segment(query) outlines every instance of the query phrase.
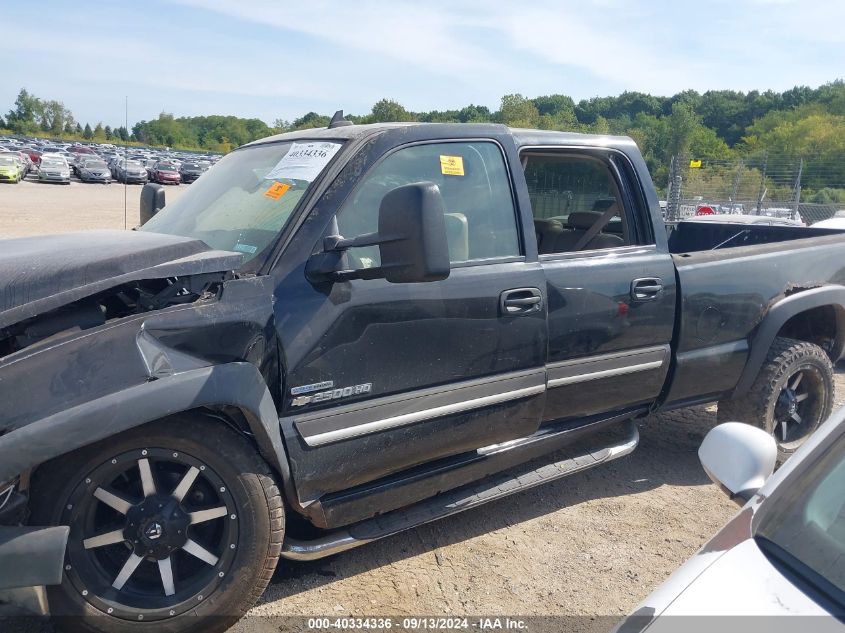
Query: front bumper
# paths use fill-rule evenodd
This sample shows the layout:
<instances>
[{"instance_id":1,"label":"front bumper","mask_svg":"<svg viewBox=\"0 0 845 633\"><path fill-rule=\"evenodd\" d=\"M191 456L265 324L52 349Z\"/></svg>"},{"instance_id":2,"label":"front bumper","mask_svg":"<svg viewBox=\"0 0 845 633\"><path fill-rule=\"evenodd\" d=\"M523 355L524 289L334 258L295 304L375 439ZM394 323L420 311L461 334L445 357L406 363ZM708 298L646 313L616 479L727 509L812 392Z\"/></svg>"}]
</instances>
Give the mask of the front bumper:
<instances>
[{"instance_id":1,"label":"front bumper","mask_svg":"<svg viewBox=\"0 0 845 633\"><path fill-rule=\"evenodd\" d=\"M10 182L14 181L18 179L18 174L16 173L0 173L0 181L6 181Z\"/></svg>"},{"instance_id":2,"label":"front bumper","mask_svg":"<svg viewBox=\"0 0 845 633\"><path fill-rule=\"evenodd\" d=\"M16 526L0 526L0 590L38 586L60 584L62 579L64 558L69 531L68 526L44 527Z\"/></svg>"},{"instance_id":3,"label":"front bumper","mask_svg":"<svg viewBox=\"0 0 845 633\"><path fill-rule=\"evenodd\" d=\"M51 182L70 182L70 177L68 176L64 177L59 175L47 174L42 173L38 175L40 181Z\"/></svg>"}]
</instances>

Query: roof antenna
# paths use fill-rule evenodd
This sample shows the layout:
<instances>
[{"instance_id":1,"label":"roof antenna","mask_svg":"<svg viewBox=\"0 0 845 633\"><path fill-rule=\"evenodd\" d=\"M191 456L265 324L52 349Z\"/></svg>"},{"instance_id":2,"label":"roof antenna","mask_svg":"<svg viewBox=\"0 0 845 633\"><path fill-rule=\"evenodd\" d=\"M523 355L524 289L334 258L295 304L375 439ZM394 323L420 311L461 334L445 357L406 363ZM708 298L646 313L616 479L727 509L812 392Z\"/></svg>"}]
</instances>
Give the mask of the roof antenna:
<instances>
[{"instance_id":1,"label":"roof antenna","mask_svg":"<svg viewBox=\"0 0 845 633\"><path fill-rule=\"evenodd\" d=\"M353 125L351 121L344 119L344 115L343 110L337 110L333 116L328 126L328 130L329 129L346 126Z\"/></svg>"}]
</instances>

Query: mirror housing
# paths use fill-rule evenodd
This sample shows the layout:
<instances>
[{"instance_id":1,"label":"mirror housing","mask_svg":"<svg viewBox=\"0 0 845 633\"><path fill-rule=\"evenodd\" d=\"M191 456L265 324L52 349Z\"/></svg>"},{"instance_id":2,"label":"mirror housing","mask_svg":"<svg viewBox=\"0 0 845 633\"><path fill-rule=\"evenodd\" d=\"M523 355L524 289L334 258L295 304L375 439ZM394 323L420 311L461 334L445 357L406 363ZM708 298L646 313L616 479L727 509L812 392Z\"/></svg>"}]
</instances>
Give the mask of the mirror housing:
<instances>
[{"instance_id":1,"label":"mirror housing","mask_svg":"<svg viewBox=\"0 0 845 633\"><path fill-rule=\"evenodd\" d=\"M700 461L709 478L727 493L731 499L742 505L754 496L774 470L777 457L777 444L772 436L759 428L741 422L728 422L716 426L707 433L698 451Z\"/></svg>"},{"instance_id":2,"label":"mirror housing","mask_svg":"<svg viewBox=\"0 0 845 633\"><path fill-rule=\"evenodd\" d=\"M438 281L448 278L450 271L450 259L446 232L443 201L438 186L431 182L420 182L401 186L389 191L383 198L379 207L378 232L359 236L349 239L334 235L324 238L323 251L312 256L306 267L306 277L313 282L338 281L383 278L392 283L414 283ZM343 270L344 252L352 247L379 246L381 267L356 270Z\"/></svg>"},{"instance_id":3,"label":"mirror housing","mask_svg":"<svg viewBox=\"0 0 845 633\"><path fill-rule=\"evenodd\" d=\"M148 221L165 206L165 193L164 186L156 183L147 183L142 189L140 197L140 224L143 225Z\"/></svg>"}]
</instances>

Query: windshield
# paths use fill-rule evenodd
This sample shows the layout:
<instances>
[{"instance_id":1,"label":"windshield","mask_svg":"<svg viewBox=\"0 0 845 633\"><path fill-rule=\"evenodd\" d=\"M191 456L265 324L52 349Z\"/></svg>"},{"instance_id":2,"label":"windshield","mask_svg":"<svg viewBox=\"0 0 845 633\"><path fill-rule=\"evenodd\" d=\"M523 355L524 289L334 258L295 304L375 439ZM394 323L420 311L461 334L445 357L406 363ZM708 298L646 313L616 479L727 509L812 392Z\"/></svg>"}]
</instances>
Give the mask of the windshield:
<instances>
[{"instance_id":1,"label":"windshield","mask_svg":"<svg viewBox=\"0 0 845 633\"><path fill-rule=\"evenodd\" d=\"M90 169L106 169L107 167L106 163L102 161L94 160L88 160L83 162L83 167Z\"/></svg>"},{"instance_id":2,"label":"windshield","mask_svg":"<svg viewBox=\"0 0 845 633\"><path fill-rule=\"evenodd\" d=\"M65 166L66 164L65 160L61 157L47 156L42 156L41 164L47 166Z\"/></svg>"},{"instance_id":3,"label":"windshield","mask_svg":"<svg viewBox=\"0 0 845 633\"><path fill-rule=\"evenodd\" d=\"M0 165L7 166L13 166L17 164L16 160L12 157L0 156Z\"/></svg>"},{"instance_id":4,"label":"windshield","mask_svg":"<svg viewBox=\"0 0 845 633\"><path fill-rule=\"evenodd\" d=\"M261 144L235 151L224 157L187 191L144 225L141 230L180 235L200 239L213 248L240 252L246 255L245 262L255 258L270 246L284 226L307 189L341 147L338 142L286 142Z\"/></svg>"},{"instance_id":5,"label":"windshield","mask_svg":"<svg viewBox=\"0 0 845 633\"><path fill-rule=\"evenodd\" d=\"M787 494L778 499L778 504L763 516L755 535L770 541L815 572L840 591L845 592L845 493L845 435L830 447L822 458L787 489Z\"/></svg>"}]
</instances>

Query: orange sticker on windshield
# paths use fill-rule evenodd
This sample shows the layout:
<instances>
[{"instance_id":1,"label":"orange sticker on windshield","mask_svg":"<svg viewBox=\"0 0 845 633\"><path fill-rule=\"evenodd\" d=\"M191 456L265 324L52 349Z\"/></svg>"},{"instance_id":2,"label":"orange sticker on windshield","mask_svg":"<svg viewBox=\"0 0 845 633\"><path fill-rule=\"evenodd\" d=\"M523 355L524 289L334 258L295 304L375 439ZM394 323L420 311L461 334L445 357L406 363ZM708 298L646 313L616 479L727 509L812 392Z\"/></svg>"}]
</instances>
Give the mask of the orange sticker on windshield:
<instances>
[{"instance_id":1,"label":"orange sticker on windshield","mask_svg":"<svg viewBox=\"0 0 845 633\"><path fill-rule=\"evenodd\" d=\"M274 182L265 192L264 195L269 198L276 200L280 199L289 189L290 185L278 182Z\"/></svg>"},{"instance_id":2,"label":"orange sticker on windshield","mask_svg":"<svg viewBox=\"0 0 845 633\"><path fill-rule=\"evenodd\" d=\"M445 175L464 176L464 171L463 158L459 156L440 155L440 159L441 173Z\"/></svg>"}]
</instances>

